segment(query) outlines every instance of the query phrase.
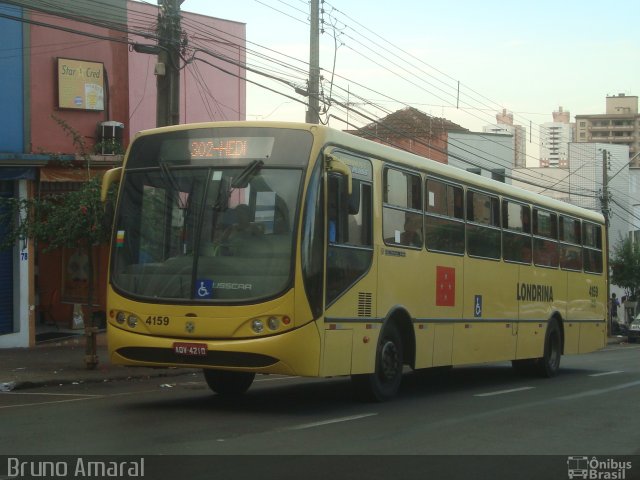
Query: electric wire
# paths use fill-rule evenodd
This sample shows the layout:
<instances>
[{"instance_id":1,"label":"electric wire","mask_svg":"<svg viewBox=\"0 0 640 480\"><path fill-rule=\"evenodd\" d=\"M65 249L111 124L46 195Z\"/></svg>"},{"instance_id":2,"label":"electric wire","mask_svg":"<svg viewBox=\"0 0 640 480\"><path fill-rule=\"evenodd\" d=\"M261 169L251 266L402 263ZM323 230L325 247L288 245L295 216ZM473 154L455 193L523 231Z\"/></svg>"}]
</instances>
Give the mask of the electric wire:
<instances>
[{"instance_id":1,"label":"electric wire","mask_svg":"<svg viewBox=\"0 0 640 480\"><path fill-rule=\"evenodd\" d=\"M284 79L280 78L276 79L281 82L287 83L291 86L293 86ZM369 120L373 120L369 117L370 116L366 114L361 117ZM228 59L226 59L220 56L217 57L223 61L228 61ZM282 96L282 92L275 92L277 93ZM356 113L352 108L352 113ZM292 100L296 100L293 98L289 97L287 98L291 98ZM349 111L349 107L348 106L346 110ZM112 40L114 38L109 38L109 40ZM303 104L306 102L298 102ZM210 54L212 52L206 52ZM464 161L464 159L460 159L463 161ZM282 2L280 3L284 3L286 2ZM102 37L97 37L100 38ZM202 59L197 59L200 60ZM209 62L204 62L207 63ZM217 68L219 67L214 67ZM256 73L258 72L253 72Z\"/></svg>"}]
</instances>

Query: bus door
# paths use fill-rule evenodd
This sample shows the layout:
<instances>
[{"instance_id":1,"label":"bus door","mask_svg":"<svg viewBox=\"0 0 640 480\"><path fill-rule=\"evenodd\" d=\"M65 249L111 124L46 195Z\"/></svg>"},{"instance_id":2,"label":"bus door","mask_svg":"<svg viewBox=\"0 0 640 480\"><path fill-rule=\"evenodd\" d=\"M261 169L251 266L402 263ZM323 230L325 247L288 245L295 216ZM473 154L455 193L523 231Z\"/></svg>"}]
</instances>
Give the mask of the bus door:
<instances>
[{"instance_id":1,"label":"bus door","mask_svg":"<svg viewBox=\"0 0 640 480\"><path fill-rule=\"evenodd\" d=\"M375 341L365 343L361 333L368 329L371 337L372 326L377 325L375 304L376 278L373 260L373 209L372 166L369 160L334 149L328 156L330 162L345 165L351 175L329 171L326 182L327 214L327 233L325 293L325 322L322 376L370 372L375 354Z\"/></svg>"}]
</instances>

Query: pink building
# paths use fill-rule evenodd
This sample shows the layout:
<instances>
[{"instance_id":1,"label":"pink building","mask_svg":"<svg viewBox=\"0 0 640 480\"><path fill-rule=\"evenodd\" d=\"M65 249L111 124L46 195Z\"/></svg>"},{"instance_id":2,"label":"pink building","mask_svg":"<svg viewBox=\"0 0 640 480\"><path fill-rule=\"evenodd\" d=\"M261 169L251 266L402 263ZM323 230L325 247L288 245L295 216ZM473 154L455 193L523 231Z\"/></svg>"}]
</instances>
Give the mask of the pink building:
<instances>
[{"instance_id":1,"label":"pink building","mask_svg":"<svg viewBox=\"0 0 640 480\"><path fill-rule=\"evenodd\" d=\"M245 69L241 67L245 62L246 28L245 24L182 11L181 26L187 41L186 58L188 62L181 71L180 84L180 123L188 123L223 120L246 120L246 96ZM128 57L129 83L129 116L124 125L132 137L138 131L155 127L156 111L156 79L155 74L156 56L130 51ZM155 34L156 23L146 23L147 19L157 15L157 6L129 1L129 29L147 33ZM142 36L130 36L133 41L143 44L153 44Z\"/></svg>"},{"instance_id":2,"label":"pink building","mask_svg":"<svg viewBox=\"0 0 640 480\"><path fill-rule=\"evenodd\" d=\"M96 2L66 0L45 5L35 2L10 8L8 15L0 19L0 38L8 51L21 53L0 58L0 64L13 75L3 78L3 106L8 111L3 122L12 127L11 140L0 138L0 197L25 198L74 190L90 176L122 163L122 155L96 147L103 145L100 127L106 122L117 127L120 144L126 149L135 132L156 126L156 55L135 53L132 42L156 46L158 11L157 6L126 0L107 0ZM180 123L227 120L244 120L246 115L245 63L246 25L241 23L181 12L182 37L185 43L180 66ZM22 261L14 263L13 252L0 253L3 281L0 287L0 348L33 345L37 327L46 322L65 328L70 327L74 302L65 278L72 252L46 252L30 243L23 250ZM104 247L98 254L99 279L96 309L102 310L107 256ZM91 163L90 173L72 136L75 132L85 144ZM60 167L60 159L73 160L75 168Z\"/></svg>"}]
</instances>

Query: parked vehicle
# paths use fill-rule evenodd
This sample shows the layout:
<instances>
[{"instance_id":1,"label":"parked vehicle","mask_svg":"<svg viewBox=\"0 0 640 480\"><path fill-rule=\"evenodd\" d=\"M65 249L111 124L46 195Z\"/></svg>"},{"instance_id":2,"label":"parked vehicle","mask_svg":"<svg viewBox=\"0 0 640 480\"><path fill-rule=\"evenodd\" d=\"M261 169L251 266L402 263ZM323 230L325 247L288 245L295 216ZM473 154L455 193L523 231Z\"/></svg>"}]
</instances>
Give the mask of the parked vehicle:
<instances>
[{"instance_id":1,"label":"parked vehicle","mask_svg":"<svg viewBox=\"0 0 640 480\"><path fill-rule=\"evenodd\" d=\"M638 314L633 321L629 326L627 334L629 343L633 343L637 342L638 338L640 338L640 314Z\"/></svg>"}]
</instances>

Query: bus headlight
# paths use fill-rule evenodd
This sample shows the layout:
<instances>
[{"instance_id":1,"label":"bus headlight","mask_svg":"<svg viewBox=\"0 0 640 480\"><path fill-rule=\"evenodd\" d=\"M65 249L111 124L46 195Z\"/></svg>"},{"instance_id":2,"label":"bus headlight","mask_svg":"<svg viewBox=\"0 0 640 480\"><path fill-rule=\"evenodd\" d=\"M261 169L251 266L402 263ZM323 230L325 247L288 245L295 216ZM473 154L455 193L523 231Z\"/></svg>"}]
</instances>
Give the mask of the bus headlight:
<instances>
[{"instance_id":1,"label":"bus headlight","mask_svg":"<svg viewBox=\"0 0 640 480\"><path fill-rule=\"evenodd\" d=\"M268 324L269 329L273 331L277 330L280 326L280 322L279 318L272 316L270 317L269 317L267 322Z\"/></svg>"},{"instance_id":2,"label":"bus headlight","mask_svg":"<svg viewBox=\"0 0 640 480\"><path fill-rule=\"evenodd\" d=\"M118 312L116 316L116 320L118 324L122 324L124 323L126 318L126 314L125 313L120 311L121 312Z\"/></svg>"},{"instance_id":3,"label":"bus headlight","mask_svg":"<svg viewBox=\"0 0 640 480\"><path fill-rule=\"evenodd\" d=\"M259 334L263 332L264 328L264 324L262 320L260 319L254 319L251 324L252 329L255 333Z\"/></svg>"},{"instance_id":4,"label":"bus headlight","mask_svg":"<svg viewBox=\"0 0 640 480\"><path fill-rule=\"evenodd\" d=\"M129 315L129 316L127 319L127 323L130 328L135 328L137 325L139 320L137 316L133 315Z\"/></svg>"}]
</instances>

